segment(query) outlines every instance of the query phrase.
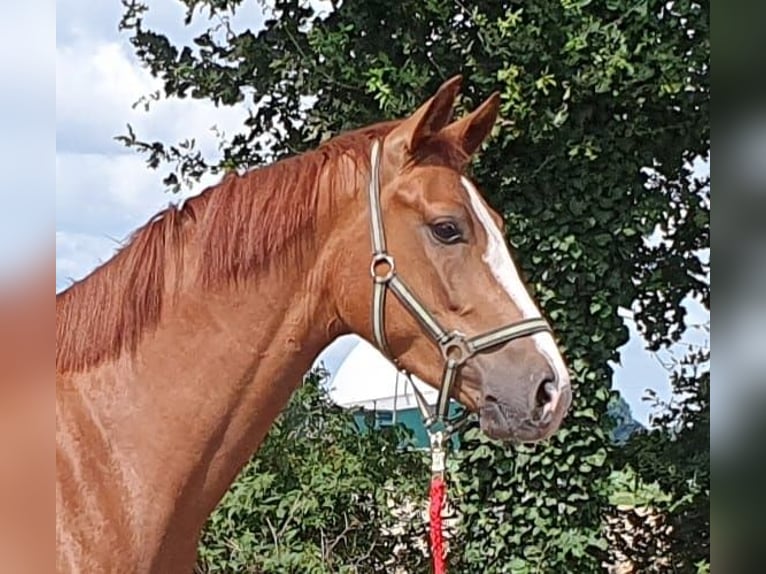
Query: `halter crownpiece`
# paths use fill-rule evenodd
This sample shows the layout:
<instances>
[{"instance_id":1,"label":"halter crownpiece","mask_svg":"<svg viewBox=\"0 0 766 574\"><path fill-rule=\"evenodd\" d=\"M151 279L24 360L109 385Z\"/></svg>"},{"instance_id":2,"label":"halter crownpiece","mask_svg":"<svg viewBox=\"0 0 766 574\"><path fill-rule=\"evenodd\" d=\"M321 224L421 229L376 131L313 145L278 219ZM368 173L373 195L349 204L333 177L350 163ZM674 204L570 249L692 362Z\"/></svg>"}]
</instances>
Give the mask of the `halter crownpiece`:
<instances>
[{"instance_id":1,"label":"halter crownpiece","mask_svg":"<svg viewBox=\"0 0 766 574\"><path fill-rule=\"evenodd\" d=\"M372 145L369 190L372 254L370 273L373 280L372 325L375 342L379 349L399 368L399 362L391 352L385 336L385 310L386 294L389 289L425 330L429 336L440 348L445 361L435 413L431 411L419 390L412 384L420 410L426 419L425 423L428 428L437 423L454 426L454 421L448 421L447 414L450 394L461 366L476 354L492 349L515 339L551 330L550 326L542 317L525 319L469 338L457 331L446 331L397 274L394 257L387 252L380 197L380 167L381 145L380 140L375 140Z\"/></svg>"}]
</instances>

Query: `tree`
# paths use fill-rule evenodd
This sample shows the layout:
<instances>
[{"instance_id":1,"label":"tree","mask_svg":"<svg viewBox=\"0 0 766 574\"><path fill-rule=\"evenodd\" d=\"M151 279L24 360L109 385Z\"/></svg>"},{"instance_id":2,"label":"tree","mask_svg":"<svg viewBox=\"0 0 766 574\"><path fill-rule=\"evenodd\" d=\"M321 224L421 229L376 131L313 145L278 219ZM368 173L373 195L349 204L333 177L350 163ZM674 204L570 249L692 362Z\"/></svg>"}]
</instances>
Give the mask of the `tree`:
<instances>
[{"instance_id":1,"label":"tree","mask_svg":"<svg viewBox=\"0 0 766 574\"><path fill-rule=\"evenodd\" d=\"M622 445L626 443L632 435L642 430L643 426L633 418L630 407L626 400L616 392L609 404L608 413L614 422L614 426L610 434L611 440L618 445Z\"/></svg>"},{"instance_id":2,"label":"tree","mask_svg":"<svg viewBox=\"0 0 766 574\"><path fill-rule=\"evenodd\" d=\"M165 84L162 96L204 98L223 106L247 105L251 113L241 133L222 139L220 158L203 157L191 143L146 142L130 129L121 141L146 154L150 167L169 169L165 181L172 190L194 183L202 173L259 165L316 146L323 138L346 129L407 114L447 78L460 71L465 77L459 108L472 109L493 90L501 91L501 118L494 136L472 166L473 173L508 224L509 238L539 300L561 339L576 385L575 405L565 427L549 445L501 448L470 430L462 437L465 447L454 470L463 518L452 553L462 572L508 572L562 571L597 572L604 555L602 525L613 453L609 440L610 363L629 336L617 309L631 308L650 347L656 350L679 339L685 328L684 298L692 294L709 306L708 268L698 253L709 245L709 178L696 179L691 163L709 154L709 3L705 0L541 0L537 2L410 0L332 3L331 11L319 14L307 1L276 0L266 8L269 18L259 32L240 28L232 17L242 0L186 0L187 24L207 10L214 22L188 46L178 46L143 22L147 8L137 0L126 0L122 29L128 34L139 59ZM646 241L658 230L662 241Z\"/></svg>"}]
</instances>

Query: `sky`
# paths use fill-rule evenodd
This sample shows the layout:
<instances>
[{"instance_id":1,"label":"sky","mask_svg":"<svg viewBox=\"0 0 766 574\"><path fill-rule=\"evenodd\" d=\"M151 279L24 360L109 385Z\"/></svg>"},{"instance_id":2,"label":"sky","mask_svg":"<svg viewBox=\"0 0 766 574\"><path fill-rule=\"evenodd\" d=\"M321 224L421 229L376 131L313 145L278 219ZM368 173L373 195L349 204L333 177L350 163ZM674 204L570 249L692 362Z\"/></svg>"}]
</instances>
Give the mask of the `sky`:
<instances>
[{"instance_id":1,"label":"sky","mask_svg":"<svg viewBox=\"0 0 766 574\"><path fill-rule=\"evenodd\" d=\"M217 150L213 127L228 133L234 132L246 116L246 109L216 107L208 103L190 100L163 101L155 104L150 115L132 107L138 99L162 86L137 64L126 37L117 31L122 5L116 0L59 0L56 4L56 168L55 172L56 288L60 290L89 273L94 267L108 259L132 230L146 222L156 212L184 196L196 194L218 178L206 178L190 192L170 196L161 184L162 172L151 171L146 167L144 158L113 139L126 132L126 124L130 123L142 138L170 142L194 136L203 153L213 155ZM635 418L644 424L649 422L650 405L642 399L647 388L652 388L663 398L669 398L667 373L655 357L646 351L630 320L626 319L632 338L623 349L621 365L617 366L614 382L632 408ZM184 7L180 2L152 1L147 23L156 26L173 38L186 39L193 36L196 27L185 29L182 25ZM359 341L344 338L319 358L332 371L336 370L345 354ZM253 2L248 10L239 14L238 19L254 29L262 22L262 15L255 11ZM702 322L705 316L700 306L690 301L693 322Z\"/></svg>"}]
</instances>

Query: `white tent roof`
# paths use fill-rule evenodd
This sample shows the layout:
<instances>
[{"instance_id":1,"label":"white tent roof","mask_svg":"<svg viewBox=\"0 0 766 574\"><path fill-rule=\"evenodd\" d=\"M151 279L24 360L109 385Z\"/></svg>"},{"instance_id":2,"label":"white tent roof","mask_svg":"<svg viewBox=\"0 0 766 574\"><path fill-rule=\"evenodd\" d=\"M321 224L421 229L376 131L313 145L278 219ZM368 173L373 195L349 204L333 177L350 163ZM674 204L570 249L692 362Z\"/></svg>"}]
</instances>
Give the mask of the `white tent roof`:
<instances>
[{"instance_id":1,"label":"white tent roof","mask_svg":"<svg viewBox=\"0 0 766 574\"><path fill-rule=\"evenodd\" d=\"M328 383L330 397L337 404L344 407L361 406L372 409L398 410L416 407L415 397L410 384L404 376L399 374L394 366L374 347L365 341L355 337L357 341L352 347L345 341L337 344L344 346L345 358L340 358L341 362L335 371L330 367L331 374ZM435 404L438 391L413 376L414 383L423 394L429 404ZM332 353L331 346L323 354Z\"/></svg>"}]
</instances>

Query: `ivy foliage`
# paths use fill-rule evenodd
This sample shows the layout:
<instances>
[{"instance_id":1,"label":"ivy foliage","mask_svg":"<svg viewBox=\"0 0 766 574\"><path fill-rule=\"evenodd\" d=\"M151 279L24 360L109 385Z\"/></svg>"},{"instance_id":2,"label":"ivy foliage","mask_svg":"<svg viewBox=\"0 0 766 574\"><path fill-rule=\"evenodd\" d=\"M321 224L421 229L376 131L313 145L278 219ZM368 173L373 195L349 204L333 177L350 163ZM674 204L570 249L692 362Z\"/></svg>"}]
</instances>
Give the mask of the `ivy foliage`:
<instances>
[{"instance_id":1,"label":"ivy foliage","mask_svg":"<svg viewBox=\"0 0 766 574\"><path fill-rule=\"evenodd\" d=\"M126 0L122 27L141 62L164 83L162 97L205 99L222 106L248 106L249 116L239 133L222 137L220 157L204 157L192 142L147 142L130 129L120 140L145 154L150 167L168 170L165 181L172 190L194 183L203 173L260 165L315 146L323 139L342 130L408 114L450 76L462 72L464 79L458 112L472 109L494 90L501 92L501 117L494 134L472 166L473 175L507 223L509 237L537 299L556 328L575 382L575 403L563 429L550 443L533 447L498 446L468 429L452 471L462 516L450 555L459 572L597 572L604 558L603 516L608 505L608 477L616 458L608 440L612 363L629 335L617 310L633 309L637 325L652 350L677 342L685 327L684 297L693 296L709 307L708 265L699 254L709 247L710 182L692 170L694 162L709 155L709 1L703 0L540 0L535 2L442 0L382 0L375 2L330 2L331 9L300 0L278 0L262 6L267 18L259 30L240 27L235 16L242 0L186 0L187 22L208 23L190 45L179 45L145 23L147 7L138 0Z\"/></svg>"}]
</instances>

